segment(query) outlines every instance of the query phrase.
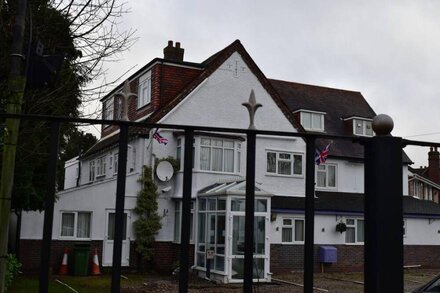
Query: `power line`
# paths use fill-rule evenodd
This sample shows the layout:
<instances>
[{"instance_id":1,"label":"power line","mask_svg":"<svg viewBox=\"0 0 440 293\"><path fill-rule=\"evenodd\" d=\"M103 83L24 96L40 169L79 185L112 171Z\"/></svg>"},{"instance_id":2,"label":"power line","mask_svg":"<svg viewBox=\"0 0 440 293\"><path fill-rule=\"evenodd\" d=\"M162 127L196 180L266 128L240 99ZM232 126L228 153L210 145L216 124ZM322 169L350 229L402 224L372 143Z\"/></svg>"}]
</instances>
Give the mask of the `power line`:
<instances>
[{"instance_id":1,"label":"power line","mask_svg":"<svg viewBox=\"0 0 440 293\"><path fill-rule=\"evenodd\" d=\"M403 137L407 138L414 137L425 136L436 135L440 135L440 132L434 132L432 133L418 134L414 135L404 136Z\"/></svg>"}]
</instances>

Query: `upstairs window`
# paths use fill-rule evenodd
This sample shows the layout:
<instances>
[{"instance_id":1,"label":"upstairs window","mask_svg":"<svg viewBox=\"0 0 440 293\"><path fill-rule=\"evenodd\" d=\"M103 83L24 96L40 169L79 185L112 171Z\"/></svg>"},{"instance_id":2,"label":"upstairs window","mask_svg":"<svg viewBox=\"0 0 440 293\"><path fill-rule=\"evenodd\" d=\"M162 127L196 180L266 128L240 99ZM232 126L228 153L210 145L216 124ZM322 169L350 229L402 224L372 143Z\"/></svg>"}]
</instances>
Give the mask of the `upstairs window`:
<instances>
[{"instance_id":1,"label":"upstairs window","mask_svg":"<svg viewBox=\"0 0 440 293\"><path fill-rule=\"evenodd\" d=\"M285 175L289 176L293 175L295 176L299 176L303 174L303 155L296 153L281 152L273 151L267 151L267 173L270 174Z\"/></svg>"},{"instance_id":2,"label":"upstairs window","mask_svg":"<svg viewBox=\"0 0 440 293\"><path fill-rule=\"evenodd\" d=\"M140 108L150 103L151 101L151 71L149 71L143 75L139 77L138 92L138 108Z\"/></svg>"},{"instance_id":3,"label":"upstairs window","mask_svg":"<svg viewBox=\"0 0 440 293\"><path fill-rule=\"evenodd\" d=\"M95 180L95 161L93 160L89 162L89 181L92 182Z\"/></svg>"},{"instance_id":4,"label":"upstairs window","mask_svg":"<svg viewBox=\"0 0 440 293\"><path fill-rule=\"evenodd\" d=\"M326 113L318 112L310 112L302 111L300 112L301 120L301 124L306 130L324 132L324 114Z\"/></svg>"},{"instance_id":5,"label":"upstairs window","mask_svg":"<svg viewBox=\"0 0 440 293\"><path fill-rule=\"evenodd\" d=\"M200 169L202 170L224 172L234 172L234 141L220 139L208 138L201 138L200 143Z\"/></svg>"},{"instance_id":6,"label":"upstairs window","mask_svg":"<svg viewBox=\"0 0 440 293\"><path fill-rule=\"evenodd\" d=\"M96 177L105 176L106 172L106 157L105 156L98 158L96 161Z\"/></svg>"},{"instance_id":7,"label":"upstairs window","mask_svg":"<svg viewBox=\"0 0 440 293\"><path fill-rule=\"evenodd\" d=\"M103 104L102 119L105 120L113 120L114 118L114 99L113 97L104 101Z\"/></svg>"},{"instance_id":8,"label":"upstairs window","mask_svg":"<svg viewBox=\"0 0 440 293\"><path fill-rule=\"evenodd\" d=\"M337 187L336 180L336 174L337 166L332 164L321 164L317 166L316 167L316 184L318 188L335 188Z\"/></svg>"},{"instance_id":9,"label":"upstairs window","mask_svg":"<svg viewBox=\"0 0 440 293\"><path fill-rule=\"evenodd\" d=\"M357 119L353 119L353 134L361 136L373 136L372 123L372 121L370 120Z\"/></svg>"}]
</instances>

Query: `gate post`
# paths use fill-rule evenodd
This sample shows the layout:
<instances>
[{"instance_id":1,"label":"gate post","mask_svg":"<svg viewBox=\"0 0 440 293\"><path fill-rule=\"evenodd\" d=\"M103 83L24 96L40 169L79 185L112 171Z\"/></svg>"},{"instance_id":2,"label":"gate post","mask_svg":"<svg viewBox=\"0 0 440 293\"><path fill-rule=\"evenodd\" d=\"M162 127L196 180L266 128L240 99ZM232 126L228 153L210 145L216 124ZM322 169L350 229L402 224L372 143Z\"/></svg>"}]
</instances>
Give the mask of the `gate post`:
<instances>
[{"instance_id":1,"label":"gate post","mask_svg":"<svg viewBox=\"0 0 440 293\"><path fill-rule=\"evenodd\" d=\"M393 125L392 119L386 115L377 115L373 121L373 129L377 136L367 140L365 144L365 230L365 250L364 254L365 292L403 292L403 215L402 198L403 194L402 147L402 138L390 136Z\"/></svg>"}]
</instances>

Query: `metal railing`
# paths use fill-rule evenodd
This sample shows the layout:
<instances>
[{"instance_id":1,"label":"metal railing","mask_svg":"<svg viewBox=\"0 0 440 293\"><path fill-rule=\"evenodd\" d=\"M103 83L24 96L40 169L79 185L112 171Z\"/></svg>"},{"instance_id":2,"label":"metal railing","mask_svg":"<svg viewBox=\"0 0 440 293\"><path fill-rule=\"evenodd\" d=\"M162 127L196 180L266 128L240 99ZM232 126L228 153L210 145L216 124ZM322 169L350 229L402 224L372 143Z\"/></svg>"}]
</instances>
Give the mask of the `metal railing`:
<instances>
[{"instance_id":1,"label":"metal railing","mask_svg":"<svg viewBox=\"0 0 440 293\"><path fill-rule=\"evenodd\" d=\"M36 115L0 114L0 118L14 119L41 120L51 123L50 151L48 164L47 189L41 259L39 292L47 292L55 192L56 168L60 123L67 123L116 125L120 127L119 140L119 160L117 178L112 278L111 293L120 292L121 260L127 153L127 146L130 127L173 129L183 130L185 136L182 214L180 260L179 292L188 292L190 225L191 188L192 184L193 139L195 131L203 131L246 134L247 138L245 228L245 251L243 292L251 293L253 289L253 278L252 274L253 260L255 177L255 150L257 135L300 137L306 142L305 212L304 275L304 292L313 292L314 258L314 247L315 143L316 139L346 140L362 144L365 151L365 292L403 292L403 242L401 233L403 216L402 207L402 148L407 145L430 146L440 147L440 143L412 141L386 135L368 138L364 137L342 136L322 134L213 127L165 124L123 121L74 118Z\"/></svg>"}]
</instances>

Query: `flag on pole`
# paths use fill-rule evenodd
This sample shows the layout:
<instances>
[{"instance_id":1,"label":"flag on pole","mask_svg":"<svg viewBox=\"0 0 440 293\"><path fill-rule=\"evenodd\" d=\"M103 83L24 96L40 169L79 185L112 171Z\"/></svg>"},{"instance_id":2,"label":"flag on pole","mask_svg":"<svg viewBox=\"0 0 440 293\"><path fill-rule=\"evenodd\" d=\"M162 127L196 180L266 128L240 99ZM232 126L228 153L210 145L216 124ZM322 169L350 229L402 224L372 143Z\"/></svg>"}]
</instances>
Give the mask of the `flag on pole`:
<instances>
[{"instance_id":1,"label":"flag on pole","mask_svg":"<svg viewBox=\"0 0 440 293\"><path fill-rule=\"evenodd\" d=\"M167 145L168 141L168 139L163 137L163 135L162 137L158 131L160 130L158 129L157 128L153 135L153 139L154 139L160 144L162 144Z\"/></svg>"},{"instance_id":2,"label":"flag on pole","mask_svg":"<svg viewBox=\"0 0 440 293\"><path fill-rule=\"evenodd\" d=\"M329 148L331 143L329 143L320 153L317 149L315 155L315 161L316 165L321 165L319 164L325 163L326 160L329 154Z\"/></svg>"}]
</instances>

